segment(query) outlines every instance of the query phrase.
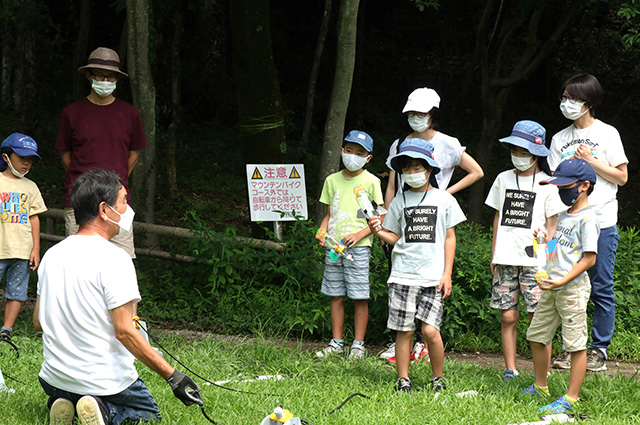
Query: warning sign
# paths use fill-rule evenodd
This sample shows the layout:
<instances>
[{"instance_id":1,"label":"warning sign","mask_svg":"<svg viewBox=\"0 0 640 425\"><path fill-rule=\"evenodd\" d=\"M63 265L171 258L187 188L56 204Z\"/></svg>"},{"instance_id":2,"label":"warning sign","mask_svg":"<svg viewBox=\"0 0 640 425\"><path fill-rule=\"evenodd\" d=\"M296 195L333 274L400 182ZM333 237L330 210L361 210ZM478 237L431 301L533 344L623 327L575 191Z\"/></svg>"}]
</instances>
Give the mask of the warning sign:
<instances>
[{"instance_id":1,"label":"warning sign","mask_svg":"<svg viewBox=\"0 0 640 425\"><path fill-rule=\"evenodd\" d=\"M246 170L251 221L294 221L296 217L307 220L308 216L304 175L304 164L246 164Z\"/></svg>"}]
</instances>

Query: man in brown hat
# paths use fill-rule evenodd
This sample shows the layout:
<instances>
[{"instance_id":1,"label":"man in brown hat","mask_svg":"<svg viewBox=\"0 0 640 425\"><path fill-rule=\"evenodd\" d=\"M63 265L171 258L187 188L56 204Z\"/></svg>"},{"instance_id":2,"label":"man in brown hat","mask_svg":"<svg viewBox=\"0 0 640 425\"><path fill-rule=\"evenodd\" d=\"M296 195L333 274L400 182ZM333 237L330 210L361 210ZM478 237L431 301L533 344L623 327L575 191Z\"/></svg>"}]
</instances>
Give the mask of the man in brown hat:
<instances>
[{"instance_id":1,"label":"man in brown hat","mask_svg":"<svg viewBox=\"0 0 640 425\"><path fill-rule=\"evenodd\" d=\"M85 76L91 84L91 90L88 96L79 100L65 108L62 113L55 148L60 151L63 166L66 172L65 183L65 229L67 236L76 233L78 229L71 204L71 187L78 176L89 169L101 168L113 170L119 175L130 199L128 179L139 158L139 151L147 146L146 140L139 111L133 106L113 96L118 80L129 76L120 69L119 55L113 50L100 46L90 54L87 65L78 68L78 72ZM112 239L112 242L126 250L134 258L133 232L124 232Z\"/></svg>"}]
</instances>

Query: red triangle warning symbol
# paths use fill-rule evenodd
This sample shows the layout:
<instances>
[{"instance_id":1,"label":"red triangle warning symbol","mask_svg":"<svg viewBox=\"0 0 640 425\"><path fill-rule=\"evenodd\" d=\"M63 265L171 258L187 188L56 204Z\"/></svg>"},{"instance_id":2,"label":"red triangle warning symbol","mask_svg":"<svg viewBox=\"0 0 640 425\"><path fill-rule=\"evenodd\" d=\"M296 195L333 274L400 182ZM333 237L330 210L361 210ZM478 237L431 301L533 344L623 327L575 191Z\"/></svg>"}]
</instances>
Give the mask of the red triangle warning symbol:
<instances>
[{"instance_id":1,"label":"red triangle warning symbol","mask_svg":"<svg viewBox=\"0 0 640 425\"><path fill-rule=\"evenodd\" d=\"M293 167L289 177L291 179L297 179L301 178L298 172L295 167Z\"/></svg>"},{"instance_id":2,"label":"red triangle warning symbol","mask_svg":"<svg viewBox=\"0 0 640 425\"><path fill-rule=\"evenodd\" d=\"M257 167L256 167L252 175L251 179L263 179L263 178L259 171Z\"/></svg>"}]
</instances>

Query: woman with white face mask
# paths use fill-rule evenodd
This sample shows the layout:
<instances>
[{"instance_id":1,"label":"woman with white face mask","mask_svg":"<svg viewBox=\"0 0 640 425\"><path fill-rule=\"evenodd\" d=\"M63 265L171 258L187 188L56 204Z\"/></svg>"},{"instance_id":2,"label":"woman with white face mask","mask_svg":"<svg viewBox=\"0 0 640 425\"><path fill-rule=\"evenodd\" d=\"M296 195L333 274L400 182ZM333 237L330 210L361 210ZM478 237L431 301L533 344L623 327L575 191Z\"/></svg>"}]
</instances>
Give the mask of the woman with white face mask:
<instances>
[{"instance_id":1,"label":"woman with white face mask","mask_svg":"<svg viewBox=\"0 0 640 425\"><path fill-rule=\"evenodd\" d=\"M591 74L579 74L568 79L562 87L559 106L562 113L566 118L572 121L571 125L553 136L550 148L549 165L552 171L565 159L577 158L588 162L594 169L597 175L597 181L592 194L589 197L589 204L596 214L601 230L599 238L596 264L589 271L592 286L591 299L594 303L592 341L589 346L587 369L593 371L606 370L607 349L613 335L615 311L615 301L613 289L613 272L619 236L616 227L618 206L616 196L618 187L626 184L628 177L627 166L628 162L618 131L613 127L595 118L595 110L602 100L603 91L597 79ZM553 367L570 368L570 358L565 352L553 362Z\"/></svg>"},{"instance_id":2,"label":"woman with white face mask","mask_svg":"<svg viewBox=\"0 0 640 425\"><path fill-rule=\"evenodd\" d=\"M466 151L457 138L439 132L442 114L439 108L440 98L435 90L425 87L416 89L410 94L401 113L406 114L411 133L394 141L390 148L386 164L389 170L388 184L385 193L385 205L389 205L395 196L401 193L405 182L391 167L391 158L398 154L398 145L404 140L416 138L425 140L433 144L435 159L439 163L441 171L437 175L432 177L432 184L437 183L437 187L453 194L468 187L483 177L484 173L480 166ZM456 167L460 167L468 173L453 185L449 186L452 175ZM421 341L421 334L417 331L418 342L415 347L415 361L424 361L420 354L422 348ZM394 345L391 343L388 350L381 354L380 357L394 363ZM386 253L390 257L390 250Z\"/></svg>"}]
</instances>

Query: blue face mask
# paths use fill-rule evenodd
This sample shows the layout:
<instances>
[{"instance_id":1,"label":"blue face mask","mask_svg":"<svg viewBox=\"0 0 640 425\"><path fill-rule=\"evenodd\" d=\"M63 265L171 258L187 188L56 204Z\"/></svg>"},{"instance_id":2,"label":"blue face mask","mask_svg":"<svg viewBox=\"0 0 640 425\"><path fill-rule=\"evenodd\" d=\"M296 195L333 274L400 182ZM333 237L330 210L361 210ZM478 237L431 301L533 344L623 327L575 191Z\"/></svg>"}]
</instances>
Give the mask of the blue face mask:
<instances>
[{"instance_id":1,"label":"blue face mask","mask_svg":"<svg viewBox=\"0 0 640 425\"><path fill-rule=\"evenodd\" d=\"M565 205L569 206L573 205L582 192L579 190L579 185L568 189L559 189L559 196L561 200Z\"/></svg>"}]
</instances>

